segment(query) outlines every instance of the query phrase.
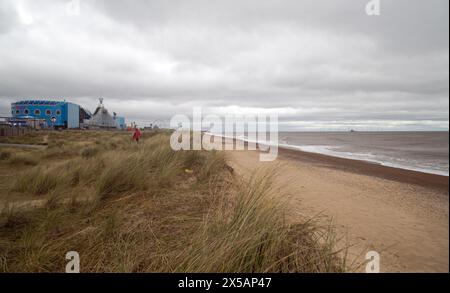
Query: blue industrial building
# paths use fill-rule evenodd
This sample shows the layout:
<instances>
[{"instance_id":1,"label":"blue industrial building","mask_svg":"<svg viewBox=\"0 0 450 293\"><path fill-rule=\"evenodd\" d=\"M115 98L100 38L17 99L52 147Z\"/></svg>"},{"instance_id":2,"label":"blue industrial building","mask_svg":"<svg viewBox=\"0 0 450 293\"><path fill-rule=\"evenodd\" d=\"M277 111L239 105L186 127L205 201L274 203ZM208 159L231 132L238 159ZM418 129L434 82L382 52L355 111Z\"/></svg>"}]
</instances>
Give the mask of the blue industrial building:
<instances>
[{"instance_id":1,"label":"blue industrial building","mask_svg":"<svg viewBox=\"0 0 450 293\"><path fill-rule=\"evenodd\" d=\"M29 100L16 102L11 104L11 114L14 119L38 119L46 122L46 127L57 128L80 128L80 122L87 117L81 117L86 113L82 108L80 112L80 106L73 103L62 101Z\"/></svg>"},{"instance_id":2,"label":"blue industrial building","mask_svg":"<svg viewBox=\"0 0 450 293\"><path fill-rule=\"evenodd\" d=\"M11 104L11 112L12 118L9 119L10 123L17 125L29 125L31 120L35 124L40 124L38 128L59 128L66 129L103 127L107 124L107 128L115 128L123 130L127 129L125 118L117 115L111 116L103 106L102 99L100 105L94 114L93 114L76 104L64 101L36 100L27 100L16 102ZM110 122L105 124L106 119Z\"/></svg>"}]
</instances>

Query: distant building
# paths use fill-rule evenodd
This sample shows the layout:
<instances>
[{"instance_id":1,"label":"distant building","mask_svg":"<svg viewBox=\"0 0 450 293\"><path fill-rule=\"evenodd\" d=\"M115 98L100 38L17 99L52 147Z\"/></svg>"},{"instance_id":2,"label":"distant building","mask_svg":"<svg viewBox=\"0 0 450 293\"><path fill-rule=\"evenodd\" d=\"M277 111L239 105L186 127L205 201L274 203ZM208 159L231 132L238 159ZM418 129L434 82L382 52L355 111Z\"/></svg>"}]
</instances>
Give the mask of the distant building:
<instances>
[{"instance_id":1,"label":"distant building","mask_svg":"<svg viewBox=\"0 0 450 293\"><path fill-rule=\"evenodd\" d=\"M80 128L85 128L85 123L84 125L85 120L89 120L92 116L92 113L89 111L85 109L80 107L79 119L80 123Z\"/></svg>"},{"instance_id":2,"label":"distant building","mask_svg":"<svg viewBox=\"0 0 450 293\"><path fill-rule=\"evenodd\" d=\"M26 100L17 102L11 104L11 110L12 120L29 120L40 121L40 124L47 124L39 126L42 128L48 127L53 128L62 128L67 129L76 128L80 128L80 122L82 123L80 112L87 113L83 117L84 119L90 115L85 110L78 105L73 103L62 101L36 100Z\"/></svg>"},{"instance_id":3,"label":"distant building","mask_svg":"<svg viewBox=\"0 0 450 293\"><path fill-rule=\"evenodd\" d=\"M126 126L125 118L120 116L114 116L117 126L118 129L125 130L127 129L127 124Z\"/></svg>"},{"instance_id":4,"label":"distant building","mask_svg":"<svg viewBox=\"0 0 450 293\"><path fill-rule=\"evenodd\" d=\"M102 97L100 100L99 106L98 106L92 116L89 120L85 120L84 123L85 127L92 129L126 129L125 118L123 117L117 116L115 112L111 115L108 110L104 106Z\"/></svg>"},{"instance_id":5,"label":"distant building","mask_svg":"<svg viewBox=\"0 0 450 293\"><path fill-rule=\"evenodd\" d=\"M27 100L16 102L11 104L11 117L7 119L10 126L26 126L37 129L53 128L66 129L86 128L97 129L120 129L124 130L127 128L124 117L117 116L115 112L112 116L103 105L103 99L100 99L100 103L93 114L89 111L78 105L70 102L62 101L38 100Z\"/></svg>"}]
</instances>

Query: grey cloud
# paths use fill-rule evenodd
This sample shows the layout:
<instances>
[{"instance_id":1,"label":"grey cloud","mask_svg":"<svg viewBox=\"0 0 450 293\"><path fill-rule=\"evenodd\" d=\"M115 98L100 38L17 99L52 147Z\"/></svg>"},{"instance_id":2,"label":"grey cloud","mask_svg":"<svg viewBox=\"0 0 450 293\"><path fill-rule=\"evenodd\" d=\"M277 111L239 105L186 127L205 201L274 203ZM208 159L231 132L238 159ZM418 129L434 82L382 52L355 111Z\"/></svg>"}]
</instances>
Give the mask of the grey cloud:
<instances>
[{"instance_id":1,"label":"grey cloud","mask_svg":"<svg viewBox=\"0 0 450 293\"><path fill-rule=\"evenodd\" d=\"M381 17L368 17L363 9L368 0L314 0L168 1L117 1L105 0L81 1L81 15L67 15L64 1L10 1L0 2L0 113L9 113L9 103L20 98L66 98L94 108L100 95L130 119L145 122L168 119L174 114L192 111L192 106L201 106L212 111L229 106L245 109L280 109L282 121L329 121L330 125L335 121L379 121L380 127L396 125L402 121L413 121L433 129L429 121L440 121L439 130L448 118L448 47L448 0L381 0ZM32 21L25 20L23 13L32 17Z\"/></svg>"},{"instance_id":2,"label":"grey cloud","mask_svg":"<svg viewBox=\"0 0 450 293\"><path fill-rule=\"evenodd\" d=\"M222 1L218 0L201 0L185 1L181 0L161 1L131 0L124 3L105 0L95 0L95 6L117 21L130 24L142 29L151 30L156 26L177 24L182 26L197 25L205 26L209 24L222 27L247 31L251 31L268 24L292 24L303 27L324 29L337 33L348 33L368 35L374 36L385 45L403 49L407 52L414 52L432 49L439 50L443 47L448 47L448 38L441 37L449 32L448 21L448 14L449 2L444 0L401 0L381 1L382 14L379 18L367 17L364 12L364 8L369 0L348 0L344 1L328 0L263 0Z\"/></svg>"}]
</instances>

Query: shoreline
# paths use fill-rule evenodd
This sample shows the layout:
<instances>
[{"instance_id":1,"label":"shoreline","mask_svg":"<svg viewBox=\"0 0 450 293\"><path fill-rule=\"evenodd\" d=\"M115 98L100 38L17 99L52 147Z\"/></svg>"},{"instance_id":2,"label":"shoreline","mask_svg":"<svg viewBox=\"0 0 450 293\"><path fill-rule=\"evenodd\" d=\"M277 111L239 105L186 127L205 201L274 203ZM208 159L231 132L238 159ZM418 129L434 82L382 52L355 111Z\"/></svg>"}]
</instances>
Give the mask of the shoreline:
<instances>
[{"instance_id":1,"label":"shoreline","mask_svg":"<svg viewBox=\"0 0 450 293\"><path fill-rule=\"evenodd\" d=\"M398 167L388 166L377 163L364 160L345 158L331 155L305 151L284 146L278 146L278 156L283 156L288 159L294 159L302 162L315 164L316 165L357 174L363 174L402 183L411 184L432 189L449 194L449 176L442 175L407 169ZM233 140L233 142L239 139L209 133L205 133L210 136L222 137L225 142ZM242 140L247 149L248 144L255 144L255 143ZM260 151L257 146L257 151Z\"/></svg>"},{"instance_id":2,"label":"shoreline","mask_svg":"<svg viewBox=\"0 0 450 293\"><path fill-rule=\"evenodd\" d=\"M365 256L368 251L376 251L380 254L381 264L381 272L449 272L449 202L448 177L395 168L366 162L283 148L279 148L278 158L274 161L268 162L259 161L260 150L227 151L230 165L238 177L249 178L261 168L276 173L274 184L281 189L280 200L286 201L291 222L296 223L306 220L312 220L325 227L332 225L336 231L337 238L341 240L342 248L348 247L348 261L357 265L355 272L364 272L365 264ZM224 144L233 144L233 139L225 139Z\"/></svg>"},{"instance_id":3,"label":"shoreline","mask_svg":"<svg viewBox=\"0 0 450 293\"><path fill-rule=\"evenodd\" d=\"M343 155L339 155L336 153L333 154L328 152L328 153L323 152L315 151L304 150L302 146L279 144L279 148L294 150L298 150L302 152L313 153L318 154L345 159L365 162L382 166L411 171L428 174L443 176L448 178L449 176L448 172L441 171L432 169L425 169L417 168L409 166L397 164L392 164L388 162L352 157L351 155L347 156Z\"/></svg>"},{"instance_id":4,"label":"shoreline","mask_svg":"<svg viewBox=\"0 0 450 293\"><path fill-rule=\"evenodd\" d=\"M279 147L279 155L289 159L293 159L304 162L348 172L381 178L403 183L411 184L429 188L445 192L448 194L449 184L449 177L447 176L411 170L383 165L367 161L339 157L317 153L302 151L302 150Z\"/></svg>"}]
</instances>

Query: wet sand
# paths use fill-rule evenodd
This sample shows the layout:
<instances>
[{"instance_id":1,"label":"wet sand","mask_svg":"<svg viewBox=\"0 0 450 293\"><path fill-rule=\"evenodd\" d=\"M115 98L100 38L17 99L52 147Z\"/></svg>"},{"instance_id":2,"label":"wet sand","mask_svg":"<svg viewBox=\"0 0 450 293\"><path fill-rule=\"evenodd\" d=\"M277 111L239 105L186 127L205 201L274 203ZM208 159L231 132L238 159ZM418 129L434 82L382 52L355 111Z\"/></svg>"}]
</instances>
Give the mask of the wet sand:
<instances>
[{"instance_id":1,"label":"wet sand","mask_svg":"<svg viewBox=\"0 0 450 293\"><path fill-rule=\"evenodd\" d=\"M365 161L355 160L329 156L315 153L311 153L289 149L280 148L279 154L286 159L292 159L307 163L312 163L317 165L355 173L368 175L414 185L432 188L444 192L448 192L449 186L449 177L403 169L385 166L378 164Z\"/></svg>"},{"instance_id":2,"label":"wet sand","mask_svg":"<svg viewBox=\"0 0 450 293\"><path fill-rule=\"evenodd\" d=\"M366 162L332 157L318 154L280 148L278 159L273 162L259 162L259 151L228 151L229 162L238 176L250 176L260 167L276 170L278 174L276 182L286 190L292 215L290 220L295 221L314 218L326 225L331 219L343 246L349 245L349 262L364 263L366 253L371 250L379 252L381 257L380 262L382 272L449 272L449 216L448 177L417 172L382 166ZM356 271L364 271L363 265Z\"/></svg>"}]
</instances>

